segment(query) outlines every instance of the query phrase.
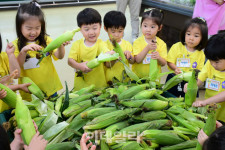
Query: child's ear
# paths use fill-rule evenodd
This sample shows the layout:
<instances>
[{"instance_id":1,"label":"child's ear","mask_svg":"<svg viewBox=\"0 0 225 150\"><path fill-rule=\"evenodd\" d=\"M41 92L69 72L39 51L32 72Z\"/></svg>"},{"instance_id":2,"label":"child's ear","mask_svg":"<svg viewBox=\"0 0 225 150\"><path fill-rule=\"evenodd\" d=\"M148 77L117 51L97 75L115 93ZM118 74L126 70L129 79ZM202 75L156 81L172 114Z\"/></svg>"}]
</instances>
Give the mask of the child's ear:
<instances>
[{"instance_id":1,"label":"child's ear","mask_svg":"<svg viewBox=\"0 0 225 150\"><path fill-rule=\"evenodd\" d=\"M160 25L159 29L157 30L160 31L162 29L163 25Z\"/></svg>"}]
</instances>

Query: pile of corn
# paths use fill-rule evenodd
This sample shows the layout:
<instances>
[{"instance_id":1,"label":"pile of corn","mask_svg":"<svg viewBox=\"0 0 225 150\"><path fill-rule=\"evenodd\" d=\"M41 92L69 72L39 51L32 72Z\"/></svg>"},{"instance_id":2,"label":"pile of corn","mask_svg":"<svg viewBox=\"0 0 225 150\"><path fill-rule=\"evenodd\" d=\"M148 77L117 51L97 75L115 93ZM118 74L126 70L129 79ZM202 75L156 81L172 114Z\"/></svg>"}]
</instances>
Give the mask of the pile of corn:
<instances>
[{"instance_id":1,"label":"pile of corn","mask_svg":"<svg viewBox=\"0 0 225 150\"><path fill-rule=\"evenodd\" d=\"M184 98L164 97L166 93L161 90L153 88L150 88L150 84L126 84L117 84L111 87L101 90L96 90L94 85L82 89L78 91L70 92L67 89L65 93L54 99L46 100L43 101L34 96L32 102L22 101L29 108L30 116L36 123L40 132L49 143L48 144L47 149L52 149L56 150L61 149L80 149L79 141L83 133L86 132L92 137L91 141L97 144L100 149L105 150L109 149L116 150L152 150L156 149L167 150L176 150L183 149L194 150L197 144L196 138L200 129L204 127L206 119L205 115L198 113L197 109L189 106L184 103ZM18 117L14 117L9 121L15 125L15 120L18 121Z\"/></svg>"}]
</instances>

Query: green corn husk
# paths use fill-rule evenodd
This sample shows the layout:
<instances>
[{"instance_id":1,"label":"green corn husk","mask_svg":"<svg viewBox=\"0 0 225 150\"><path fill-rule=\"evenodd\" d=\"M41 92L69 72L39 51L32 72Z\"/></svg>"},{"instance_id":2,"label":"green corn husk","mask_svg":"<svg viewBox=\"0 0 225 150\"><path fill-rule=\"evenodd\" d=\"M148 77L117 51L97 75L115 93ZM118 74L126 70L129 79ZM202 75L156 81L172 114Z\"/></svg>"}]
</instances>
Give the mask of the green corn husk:
<instances>
[{"instance_id":1,"label":"green corn husk","mask_svg":"<svg viewBox=\"0 0 225 150\"><path fill-rule=\"evenodd\" d=\"M80 28L76 28L78 29L75 29L71 31L67 31L59 36L55 39L49 44L47 45L43 51L40 51L40 54L42 54L42 56L39 60L37 64L38 65L46 55L47 53L52 51L57 48L58 48L64 43L68 41L71 41L76 32L79 32L80 30Z\"/></svg>"},{"instance_id":2,"label":"green corn husk","mask_svg":"<svg viewBox=\"0 0 225 150\"><path fill-rule=\"evenodd\" d=\"M103 114L109 113L118 110L114 107L105 107L101 108L97 108L89 110L80 114L83 119L85 118L92 119L99 116Z\"/></svg>"},{"instance_id":3,"label":"green corn husk","mask_svg":"<svg viewBox=\"0 0 225 150\"><path fill-rule=\"evenodd\" d=\"M48 112L47 116L44 120L40 125L39 128L40 134L43 134L50 128L54 125L55 125L58 119L58 117L54 112L53 110L52 110Z\"/></svg>"},{"instance_id":4,"label":"green corn husk","mask_svg":"<svg viewBox=\"0 0 225 150\"><path fill-rule=\"evenodd\" d=\"M11 89L6 86L2 84L0 84L0 88L1 90L4 89L7 93L6 97L2 99L6 104L12 108L16 108L16 101L17 97L16 93L11 90Z\"/></svg>"},{"instance_id":5,"label":"green corn husk","mask_svg":"<svg viewBox=\"0 0 225 150\"><path fill-rule=\"evenodd\" d=\"M75 146L74 142L62 142L62 143L48 144L45 149L46 150L75 150L76 149Z\"/></svg>"},{"instance_id":6,"label":"green corn husk","mask_svg":"<svg viewBox=\"0 0 225 150\"><path fill-rule=\"evenodd\" d=\"M124 66L126 74L133 80L136 80L134 81L139 82L140 80L138 76L131 70L129 66L126 65L123 61L119 60Z\"/></svg>"},{"instance_id":7,"label":"green corn husk","mask_svg":"<svg viewBox=\"0 0 225 150\"><path fill-rule=\"evenodd\" d=\"M33 137L36 133L34 125L31 118L29 110L25 104L24 104L20 95L17 95L17 99L16 108L15 114L18 128L22 129L22 131L21 135L23 140L26 145L29 145L30 142Z\"/></svg>"},{"instance_id":8,"label":"green corn husk","mask_svg":"<svg viewBox=\"0 0 225 150\"><path fill-rule=\"evenodd\" d=\"M158 60L156 59L151 59L149 66L149 77L151 82L155 82L158 77L159 71L158 64Z\"/></svg>"},{"instance_id":9,"label":"green corn husk","mask_svg":"<svg viewBox=\"0 0 225 150\"><path fill-rule=\"evenodd\" d=\"M39 113L35 110L29 110L31 117L32 118L38 117L39 115Z\"/></svg>"},{"instance_id":10,"label":"green corn husk","mask_svg":"<svg viewBox=\"0 0 225 150\"><path fill-rule=\"evenodd\" d=\"M197 140L195 139L191 140L189 140L175 145L163 147L162 146L161 150L183 150L188 148L192 148L196 146L197 142Z\"/></svg>"},{"instance_id":11,"label":"green corn husk","mask_svg":"<svg viewBox=\"0 0 225 150\"><path fill-rule=\"evenodd\" d=\"M165 112L161 111L152 111L148 112L142 112L140 115L131 117L137 120L150 121L154 120L158 120L166 118L167 114Z\"/></svg>"},{"instance_id":12,"label":"green corn husk","mask_svg":"<svg viewBox=\"0 0 225 150\"><path fill-rule=\"evenodd\" d=\"M149 99L155 94L156 90L157 89L148 89L150 90L145 90L138 93L131 98L132 99Z\"/></svg>"},{"instance_id":13,"label":"green corn husk","mask_svg":"<svg viewBox=\"0 0 225 150\"><path fill-rule=\"evenodd\" d=\"M102 52L98 57L99 58L96 58L90 61L86 64L88 68L92 69L100 65L101 63L109 61L115 60L119 58L119 54L118 53L114 53L113 55L106 53L103 54Z\"/></svg>"},{"instance_id":14,"label":"green corn husk","mask_svg":"<svg viewBox=\"0 0 225 150\"><path fill-rule=\"evenodd\" d=\"M192 72L192 76L188 83L187 87L187 91L185 95L185 104L189 106L189 107L193 105L192 104L196 99L197 94L198 90L197 80L198 76L198 72L200 72L194 69Z\"/></svg>"},{"instance_id":15,"label":"green corn husk","mask_svg":"<svg viewBox=\"0 0 225 150\"><path fill-rule=\"evenodd\" d=\"M88 93L90 94L85 94L75 98L69 100L69 106L73 105L74 104L79 103L79 102L87 100L94 96L94 94L92 93Z\"/></svg>"},{"instance_id":16,"label":"green corn husk","mask_svg":"<svg viewBox=\"0 0 225 150\"><path fill-rule=\"evenodd\" d=\"M118 44L114 38L112 40L112 44L114 48L114 51L119 54L119 55L121 59L124 63L126 62L126 58L122 49L119 44Z\"/></svg>"},{"instance_id":17,"label":"green corn husk","mask_svg":"<svg viewBox=\"0 0 225 150\"><path fill-rule=\"evenodd\" d=\"M81 89L77 91L73 91L74 95L75 94L81 95L89 93L93 91L94 91L95 87L95 85L93 84L89 86Z\"/></svg>"}]
</instances>

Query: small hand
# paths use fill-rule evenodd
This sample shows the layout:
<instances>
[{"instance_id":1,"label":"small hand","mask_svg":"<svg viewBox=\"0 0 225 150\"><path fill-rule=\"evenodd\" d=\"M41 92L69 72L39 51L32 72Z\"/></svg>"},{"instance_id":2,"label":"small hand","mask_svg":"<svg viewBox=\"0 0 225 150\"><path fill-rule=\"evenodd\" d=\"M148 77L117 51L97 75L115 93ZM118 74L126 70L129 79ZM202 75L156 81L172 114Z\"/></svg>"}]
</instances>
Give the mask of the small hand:
<instances>
[{"instance_id":1,"label":"small hand","mask_svg":"<svg viewBox=\"0 0 225 150\"><path fill-rule=\"evenodd\" d=\"M80 70L85 73L87 73L93 70L87 67L87 65L88 61L85 62L81 63L80 64Z\"/></svg>"},{"instance_id":2,"label":"small hand","mask_svg":"<svg viewBox=\"0 0 225 150\"><path fill-rule=\"evenodd\" d=\"M37 51L42 49L42 47L40 45L36 44L31 44L24 46L21 51L27 52L30 51Z\"/></svg>"},{"instance_id":3,"label":"small hand","mask_svg":"<svg viewBox=\"0 0 225 150\"><path fill-rule=\"evenodd\" d=\"M152 52L151 59L157 59L157 61L160 57L159 52L155 51L156 52Z\"/></svg>"},{"instance_id":4,"label":"small hand","mask_svg":"<svg viewBox=\"0 0 225 150\"><path fill-rule=\"evenodd\" d=\"M221 122L217 121L216 122L216 128L219 128L223 126L223 124Z\"/></svg>"},{"instance_id":5,"label":"small hand","mask_svg":"<svg viewBox=\"0 0 225 150\"><path fill-rule=\"evenodd\" d=\"M132 56L130 51L126 50L125 52L124 50L124 54L127 60L133 59L132 58Z\"/></svg>"},{"instance_id":6,"label":"small hand","mask_svg":"<svg viewBox=\"0 0 225 150\"><path fill-rule=\"evenodd\" d=\"M185 83L183 91L184 91L185 94L187 91L187 87L188 83Z\"/></svg>"},{"instance_id":7,"label":"small hand","mask_svg":"<svg viewBox=\"0 0 225 150\"><path fill-rule=\"evenodd\" d=\"M15 48L13 44L12 43L8 43L6 48L6 52L8 55L13 54L14 54Z\"/></svg>"},{"instance_id":8,"label":"small hand","mask_svg":"<svg viewBox=\"0 0 225 150\"><path fill-rule=\"evenodd\" d=\"M223 5L224 4L224 0L212 0L215 2L220 5Z\"/></svg>"},{"instance_id":9,"label":"small hand","mask_svg":"<svg viewBox=\"0 0 225 150\"><path fill-rule=\"evenodd\" d=\"M11 149L12 150L19 150L23 148L24 144L24 143L21 136L22 130L20 129L16 129L14 133L14 139L10 145Z\"/></svg>"},{"instance_id":10,"label":"small hand","mask_svg":"<svg viewBox=\"0 0 225 150\"><path fill-rule=\"evenodd\" d=\"M18 85L20 86L20 90L21 90L27 93L31 93L30 92L28 88L31 84L32 83L26 83Z\"/></svg>"},{"instance_id":11,"label":"small hand","mask_svg":"<svg viewBox=\"0 0 225 150\"><path fill-rule=\"evenodd\" d=\"M69 45L71 42L69 41L64 42L62 45L65 46Z\"/></svg>"},{"instance_id":12,"label":"small hand","mask_svg":"<svg viewBox=\"0 0 225 150\"><path fill-rule=\"evenodd\" d=\"M194 107L202 107L207 105L208 104L204 101L206 100L199 100L195 101L192 105Z\"/></svg>"},{"instance_id":13,"label":"small hand","mask_svg":"<svg viewBox=\"0 0 225 150\"><path fill-rule=\"evenodd\" d=\"M198 140L201 145L203 145L205 141L206 141L208 137L202 129L199 131L198 138Z\"/></svg>"},{"instance_id":14,"label":"small hand","mask_svg":"<svg viewBox=\"0 0 225 150\"><path fill-rule=\"evenodd\" d=\"M48 141L43 138L43 135L40 135L40 134L38 131L33 137L29 145L30 146L24 145L24 149L27 150L45 150L45 148L47 145Z\"/></svg>"},{"instance_id":15,"label":"small hand","mask_svg":"<svg viewBox=\"0 0 225 150\"><path fill-rule=\"evenodd\" d=\"M105 53L108 54L112 55L116 53L114 50L112 50Z\"/></svg>"},{"instance_id":16,"label":"small hand","mask_svg":"<svg viewBox=\"0 0 225 150\"><path fill-rule=\"evenodd\" d=\"M177 68L173 71L175 71L175 74L179 74L182 73L181 69L179 68Z\"/></svg>"},{"instance_id":17,"label":"small hand","mask_svg":"<svg viewBox=\"0 0 225 150\"><path fill-rule=\"evenodd\" d=\"M6 97L7 96L7 92L3 89L1 90L0 91L0 99L2 99Z\"/></svg>"},{"instance_id":18,"label":"small hand","mask_svg":"<svg viewBox=\"0 0 225 150\"><path fill-rule=\"evenodd\" d=\"M81 150L88 150L90 147L91 149L90 150L95 150L96 148L96 146L94 145L92 145L92 143L87 144L89 145L86 144L87 142L90 138L91 137L87 137L87 133L84 133L82 136L81 140L80 141Z\"/></svg>"},{"instance_id":19,"label":"small hand","mask_svg":"<svg viewBox=\"0 0 225 150\"><path fill-rule=\"evenodd\" d=\"M152 50L156 50L157 48L157 44L154 42L150 42L147 46L149 51Z\"/></svg>"}]
</instances>

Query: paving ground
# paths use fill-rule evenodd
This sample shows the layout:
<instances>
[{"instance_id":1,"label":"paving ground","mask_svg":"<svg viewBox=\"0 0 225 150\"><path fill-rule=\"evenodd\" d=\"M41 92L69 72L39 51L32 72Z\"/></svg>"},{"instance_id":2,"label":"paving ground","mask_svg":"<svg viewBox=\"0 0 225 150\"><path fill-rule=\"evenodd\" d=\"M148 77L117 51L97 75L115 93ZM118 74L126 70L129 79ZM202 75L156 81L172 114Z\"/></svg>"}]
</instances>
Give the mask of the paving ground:
<instances>
[{"instance_id":1,"label":"paving ground","mask_svg":"<svg viewBox=\"0 0 225 150\"><path fill-rule=\"evenodd\" d=\"M53 39L67 30L71 30L75 28L77 28L76 17L79 12L85 8L90 7L95 9L99 11L102 17L109 11L112 10L116 10L116 4L111 4L92 5L82 6L61 7L53 8L43 8L43 11L45 15L47 28L47 32ZM12 40L16 39L15 23L16 10L10 10L6 11L0 11L0 16L1 20L0 25L0 31L2 36L3 46L3 51L6 46L6 39L9 39L9 41L14 41ZM65 88L65 81L67 81L69 89L73 88L74 75L74 71L69 65L68 67L67 61L68 55L71 45L67 45L69 46L66 46L66 52L65 57L63 60L59 60L55 62L54 63L57 71L59 75L61 81L64 87L64 89L58 92L62 92ZM132 39L131 36L131 31L130 20L129 9L127 9L126 14L125 13L127 20L127 26L125 30L125 32L124 39L130 41L130 43ZM102 27L101 33L99 38L100 38L107 41L108 37L106 33ZM82 37L81 33L77 33L74 38L73 41L74 41ZM200 92L200 99L202 99L204 94L204 90ZM162 70L163 72L167 71L167 67L163 67ZM161 81L161 82L165 82L165 77L163 77Z\"/></svg>"}]
</instances>

